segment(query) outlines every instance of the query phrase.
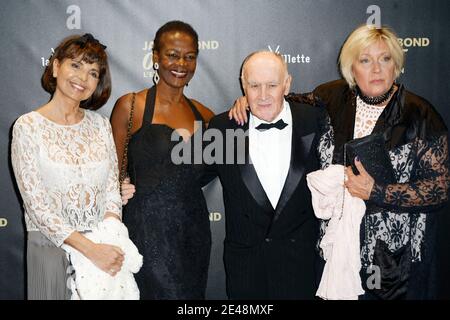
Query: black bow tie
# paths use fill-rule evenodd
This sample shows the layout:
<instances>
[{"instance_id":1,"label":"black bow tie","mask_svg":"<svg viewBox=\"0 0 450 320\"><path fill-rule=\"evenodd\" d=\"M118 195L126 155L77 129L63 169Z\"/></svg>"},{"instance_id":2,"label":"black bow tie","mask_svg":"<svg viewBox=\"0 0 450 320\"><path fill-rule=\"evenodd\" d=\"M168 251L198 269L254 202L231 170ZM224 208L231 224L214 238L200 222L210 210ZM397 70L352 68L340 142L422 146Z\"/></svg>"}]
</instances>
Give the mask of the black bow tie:
<instances>
[{"instance_id":1,"label":"black bow tie","mask_svg":"<svg viewBox=\"0 0 450 320\"><path fill-rule=\"evenodd\" d=\"M288 124L286 123L281 119L274 123L262 123L255 128L260 131L264 131L272 128L276 128L280 130L284 129Z\"/></svg>"}]
</instances>

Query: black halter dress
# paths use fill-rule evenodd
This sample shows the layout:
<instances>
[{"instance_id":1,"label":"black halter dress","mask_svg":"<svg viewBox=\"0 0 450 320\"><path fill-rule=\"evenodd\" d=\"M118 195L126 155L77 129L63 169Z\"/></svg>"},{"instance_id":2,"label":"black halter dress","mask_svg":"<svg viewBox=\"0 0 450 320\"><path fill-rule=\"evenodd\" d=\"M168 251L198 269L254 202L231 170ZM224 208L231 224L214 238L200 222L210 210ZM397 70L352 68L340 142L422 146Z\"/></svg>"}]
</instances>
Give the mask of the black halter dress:
<instances>
[{"instance_id":1,"label":"black halter dress","mask_svg":"<svg viewBox=\"0 0 450 320\"><path fill-rule=\"evenodd\" d=\"M144 258L143 268L135 276L140 291L141 299L204 299L208 272L211 244L211 237L209 215L199 181L204 169L204 164L175 164L172 158L177 155L171 151L177 146L184 146L183 150L190 150L191 161L194 157L194 142L201 141L196 135L201 134L205 127L203 118L190 100L186 99L197 121L202 121L202 130L197 130L188 142L184 142L174 129L162 124L152 124L156 93L156 88L152 87L147 94L142 127L130 138L128 150L128 173L136 189L135 195L124 208L123 219L129 230L130 239L135 243ZM172 141L173 136L178 137L181 141Z\"/></svg>"}]
</instances>

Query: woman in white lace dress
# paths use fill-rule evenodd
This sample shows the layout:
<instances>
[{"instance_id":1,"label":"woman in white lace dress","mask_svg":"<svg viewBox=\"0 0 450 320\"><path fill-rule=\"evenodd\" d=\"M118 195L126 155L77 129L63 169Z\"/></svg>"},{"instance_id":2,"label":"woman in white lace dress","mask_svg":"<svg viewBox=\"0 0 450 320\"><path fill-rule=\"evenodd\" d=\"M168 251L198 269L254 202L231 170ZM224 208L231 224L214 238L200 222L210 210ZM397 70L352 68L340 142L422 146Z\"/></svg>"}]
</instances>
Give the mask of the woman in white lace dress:
<instances>
[{"instance_id":1,"label":"woman in white lace dress","mask_svg":"<svg viewBox=\"0 0 450 320\"><path fill-rule=\"evenodd\" d=\"M89 33L82 36L72 36L63 40L56 49L42 77L42 83L45 90L51 94L50 101L37 109L19 117L14 126L11 153L12 164L17 182L23 201L28 238L27 243L27 282L29 299L70 299L70 293L66 283L71 270L64 251L59 247L63 244L70 245L82 253L98 267L114 276L121 268L124 257L121 249L111 245L93 243L82 234L90 230L106 217L121 219L121 200L119 191L117 158L110 125L108 119L93 111L105 104L111 93L111 81L105 47Z\"/></svg>"}]
</instances>

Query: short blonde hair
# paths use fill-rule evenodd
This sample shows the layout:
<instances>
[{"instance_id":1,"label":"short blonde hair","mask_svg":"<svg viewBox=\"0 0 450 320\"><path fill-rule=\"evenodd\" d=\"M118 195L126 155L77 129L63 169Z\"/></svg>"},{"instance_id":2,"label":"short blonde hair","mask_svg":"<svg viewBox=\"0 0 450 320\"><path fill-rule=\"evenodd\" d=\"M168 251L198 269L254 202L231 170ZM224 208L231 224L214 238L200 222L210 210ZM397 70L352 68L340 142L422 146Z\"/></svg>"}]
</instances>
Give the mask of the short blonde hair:
<instances>
[{"instance_id":1,"label":"short blonde hair","mask_svg":"<svg viewBox=\"0 0 450 320\"><path fill-rule=\"evenodd\" d=\"M372 25L367 25L365 24L360 26L351 33L345 42L341 50L339 58L340 71L342 75L351 88L355 87L356 83L352 70L352 65L359 56L362 50L375 43L381 40L385 42L388 47L393 59L395 66L395 78L398 78L403 67L404 61L404 53L400 45L396 34L389 27L385 26L378 28Z\"/></svg>"}]
</instances>

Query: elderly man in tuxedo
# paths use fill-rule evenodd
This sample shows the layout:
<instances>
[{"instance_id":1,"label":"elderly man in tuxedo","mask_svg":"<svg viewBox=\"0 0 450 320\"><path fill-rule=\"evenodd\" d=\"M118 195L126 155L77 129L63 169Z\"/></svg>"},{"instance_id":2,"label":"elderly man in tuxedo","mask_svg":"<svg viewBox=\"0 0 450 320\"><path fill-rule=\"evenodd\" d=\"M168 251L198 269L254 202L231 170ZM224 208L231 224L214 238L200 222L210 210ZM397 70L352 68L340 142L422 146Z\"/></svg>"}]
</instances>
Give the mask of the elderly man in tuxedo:
<instances>
[{"instance_id":1,"label":"elderly man in tuxedo","mask_svg":"<svg viewBox=\"0 0 450 320\"><path fill-rule=\"evenodd\" d=\"M289 92L291 80L285 61L279 54L266 51L256 51L243 60L241 82L250 107L249 121L242 126L229 119L227 111L210 119L208 130L214 130L213 137L219 134L222 142L231 136L233 140L215 144L215 155L219 154L226 158L209 165L203 177L205 182L211 181L217 175L222 183L225 212L226 237L224 243L224 260L226 275L227 294L230 299L313 299L320 279L317 266L319 261L315 247L319 234L319 225L312 208L310 192L306 182L306 174L319 168L317 147L320 134L319 124L324 117L324 110L311 104L285 101L285 96ZM126 183L122 185L122 199L125 204L135 191L133 185ZM244 144L240 141L243 133Z\"/></svg>"},{"instance_id":2,"label":"elderly man in tuxedo","mask_svg":"<svg viewBox=\"0 0 450 320\"><path fill-rule=\"evenodd\" d=\"M243 149L239 147L238 139L233 143L225 143L223 152L245 153L243 162L217 164L209 166L209 172L219 176L223 189L226 225L226 237L224 243L224 259L226 275L227 292L229 299L313 299L316 291L317 278L315 246L318 238L319 227L312 208L310 194L306 181L306 174L319 168L317 149L320 121L323 117L323 110L312 105L289 102L284 99L290 90L291 79L285 61L279 54L265 51L251 53L244 61L242 67L241 82L250 107L249 121L242 126L229 119L228 112L217 115L210 121L209 129L220 130L225 137L227 130L248 130ZM236 154L233 159L239 159L241 155Z\"/></svg>"}]
</instances>

